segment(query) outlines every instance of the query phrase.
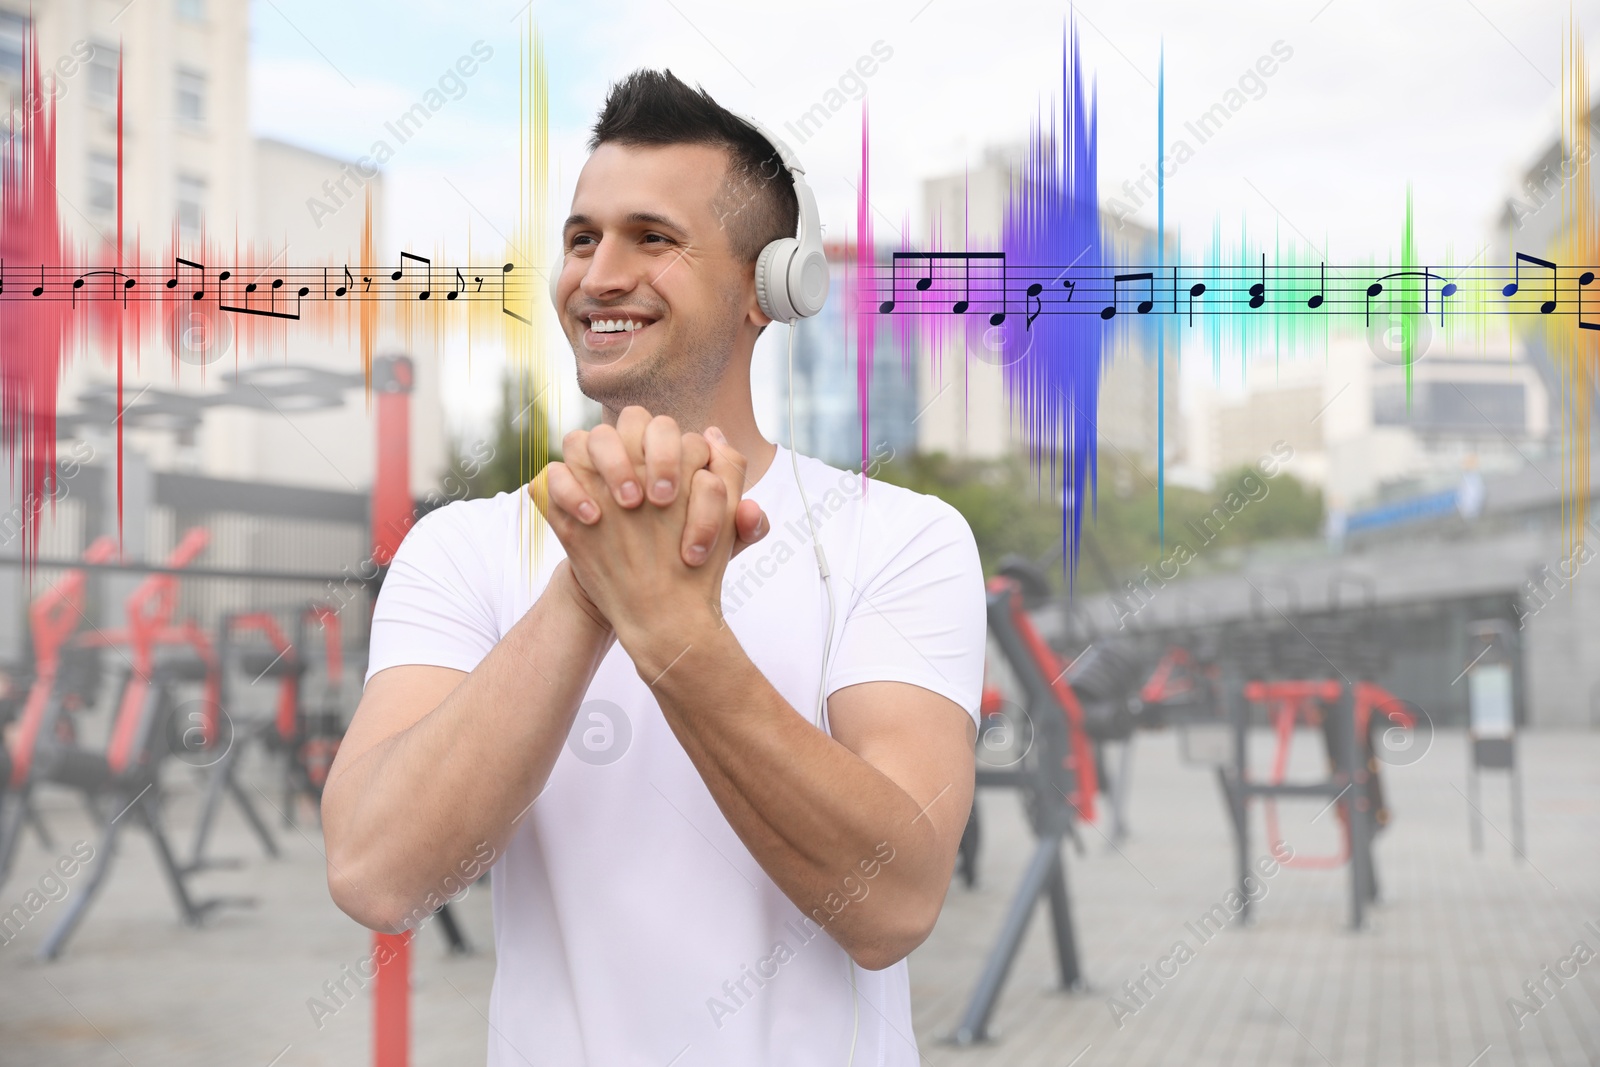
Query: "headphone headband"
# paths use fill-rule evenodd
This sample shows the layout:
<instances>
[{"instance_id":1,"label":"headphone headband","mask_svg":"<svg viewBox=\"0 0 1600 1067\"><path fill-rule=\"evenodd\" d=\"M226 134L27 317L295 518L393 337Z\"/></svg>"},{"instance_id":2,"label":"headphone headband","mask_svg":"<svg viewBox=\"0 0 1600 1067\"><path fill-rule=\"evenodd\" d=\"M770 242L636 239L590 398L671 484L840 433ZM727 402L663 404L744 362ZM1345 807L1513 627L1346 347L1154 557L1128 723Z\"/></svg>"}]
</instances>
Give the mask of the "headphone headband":
<instances>
[{"instance_id":1,"label":"headphone headband","mask_svg":"<svg viewBox=\"0 0 1600 1067\"><path fill-rule=\"evenodd\" d=\"M820 219L814 196L804 178L804 168L786 143L749 116L733 113L770 144L791 176L798 205L798 232L794 238L782 238L769 243L758 255L755 277L758 301L763 312L774 320L793 324L797 319L816 315L824 306L829 286L829 271L822 247Z\"/></svg>"}]
</instances>

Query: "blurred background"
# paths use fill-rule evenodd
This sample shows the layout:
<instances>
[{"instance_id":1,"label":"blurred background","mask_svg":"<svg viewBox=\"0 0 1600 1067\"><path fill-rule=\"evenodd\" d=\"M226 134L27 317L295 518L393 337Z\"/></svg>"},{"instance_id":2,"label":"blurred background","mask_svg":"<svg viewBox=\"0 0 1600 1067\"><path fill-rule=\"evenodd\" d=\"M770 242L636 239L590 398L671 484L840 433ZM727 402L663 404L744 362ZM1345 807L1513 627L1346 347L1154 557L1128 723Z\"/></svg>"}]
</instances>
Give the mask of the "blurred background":
<instances>
[{"instance_id":1,"label":"blurred background","mask_svg":"<svg viewBox=\"0 0 1600 1067\"><path fill-rule=\"evenodd\" d=\"M1564 369L1538 332L1427 337L1408 375L1389 324L1293 351L1184 340L1158 357L1152 330L1118 333L1100 387L1097 489L1074 574L1064 572L1060 476L1032 465L998 366L976 351L935 358L880 331L868 414L877 476L948 499L972 524L991 584L991 643L974 814L939 929L910 959L918 1043L927 1064L1265 1063L1560 1064L1600 1063L1600 722L1600 592L1581 571L1598 549L1564 485L1590 498L1589 457L1564 448L1592 381ZM253 0L0 0L0 93L25 108L24 39L30 12L57 127L56 197L72 249L96 248L117 232L117 56L123 60L123 213L145 248L208 241L320 266L358 259L367 209L381 263L405 250L449 263L497 263L518 234L520 103L531 18L548 66L553 236L609 82L640 66L666 67L790 140L817 194L839 295L854 237L864 115L871 115L871 203L879 249L992 247L1032 125L1058 109L1071 18L1096 99L1103 234L1128 262L1149 262L1156 243L1157 81L1166 85L1165 153L1189 147L1166 183L1165 228L1186 247L1243 229L1350 263L1397 257L1410 194L1422 257L1494 263L1554 249L1570 184L1595 180L1563 139L1562 81L1600 3L1455 2L990 3L942 0L761 6L694 0L609 5ZM376 1063L372 936L335 910L326 893L315 799L363 677L367 617L387 552L413 516L458 499L516 489L532 475L530 442L595 422L553 325L533 370L482 334L380 335L370 393L351 337L310 330L251 348L218 316L128 360L119 406L114 352L91 345L63 370L57 467L43 495L0 489L0 696L11 783L0 806L0 1064ZM481 1062L494 957L487 894L480 886L418 931L410 960L405 1052L417 1065ZM778 332L756 350L757 415L767 435L844 468L862 465L856 365L839 299L799 332L791 425ZM24 529L38 519L37 568L27 568Z\"/></svg>"}]
</instances>

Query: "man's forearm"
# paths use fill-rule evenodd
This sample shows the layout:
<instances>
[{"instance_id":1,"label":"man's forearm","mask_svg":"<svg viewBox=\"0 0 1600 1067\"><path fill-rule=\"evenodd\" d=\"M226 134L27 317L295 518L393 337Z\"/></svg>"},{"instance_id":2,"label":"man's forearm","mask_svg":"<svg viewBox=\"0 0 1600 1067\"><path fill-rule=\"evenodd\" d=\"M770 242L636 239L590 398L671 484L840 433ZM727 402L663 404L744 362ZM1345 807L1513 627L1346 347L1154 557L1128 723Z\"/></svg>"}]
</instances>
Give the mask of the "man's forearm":
<instances>
[{"instance_id":1,"label":"man's forearm","mask_svg":"<svg viewBox=\"0 0 1600 1067\"><path fill-rule=\"evenodd\" d=\"M329 780L322 802L330 884L339 906L367 925L388 928L396 925L486 843L498 855L512 834L516 820L542 790L592 678L612 640L609 630L579 607L560 581L555 581L480 663L432 710L409 727L376 744Z\"/></svg>"},{"instance_id":2,"label":"man's forearm","mask_svg":"<svg viewBox=\"0 0 1600 1067\"><path fill-rule=\"evenodd\" d=\"M646 680L661 671L651 686L667 720L729 822L763 869L803 913L816 919L863 967L878 968L902 958L931 925L941 903L951 870L930 817L925 817L920 804L884 773L811 724L809 715L798 714L748 658L730 629L683 631L681 658L666 668L671 647L659 646L659 666L640 665Z\"/></svg>"}]
</instances>

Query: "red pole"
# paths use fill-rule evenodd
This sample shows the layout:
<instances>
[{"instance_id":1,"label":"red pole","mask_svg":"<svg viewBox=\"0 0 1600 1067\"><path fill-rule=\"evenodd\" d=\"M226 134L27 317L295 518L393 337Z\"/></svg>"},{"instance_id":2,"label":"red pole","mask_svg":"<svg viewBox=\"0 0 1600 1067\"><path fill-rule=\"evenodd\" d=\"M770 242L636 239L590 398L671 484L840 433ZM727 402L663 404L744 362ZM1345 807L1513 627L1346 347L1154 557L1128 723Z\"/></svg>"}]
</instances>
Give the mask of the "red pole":
<instances>
[{"instance_id":1,"label":"red pole","mask_svg":"<svg viewBox=\"0 0 1600 1067\"><path fill-rule=\"evenodd\" d=\"M409 948L411 937L410 932L402 934L375 934L373 942L376 970L374 982L373 1010L374 1026L373 1061L375 1067L409 1067Z\"/></svg>"},{"instance_id":2,"label":"red pole","mask_svg":"<svg viewBox=\"0 0 1600 1067\"><path fill-rule=\"evenodd\" d=\"M381 357L373 361L372 387L376 395L376 463L372 493L371 525L374 563L385 567L392 559L414 518L409 472L409 402L414 380L413 362L406 356ZM400 934L374 934L373 946L376 969L373 987L373 1062L376 1067L409 1067L409 949L411 933Z\"/></svg>"}]
</instances>

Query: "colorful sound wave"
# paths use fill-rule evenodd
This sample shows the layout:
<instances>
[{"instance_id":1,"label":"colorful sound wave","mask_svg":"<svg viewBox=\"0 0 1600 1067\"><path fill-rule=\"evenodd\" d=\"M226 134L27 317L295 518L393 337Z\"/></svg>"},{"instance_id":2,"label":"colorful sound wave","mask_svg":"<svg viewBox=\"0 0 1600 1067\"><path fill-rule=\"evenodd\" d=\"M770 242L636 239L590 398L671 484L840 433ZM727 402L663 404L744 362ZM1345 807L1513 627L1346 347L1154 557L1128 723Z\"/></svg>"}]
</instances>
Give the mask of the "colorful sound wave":
<instances>
[{"instance_id":1,"label":"colorful sound wave","mask_svg":"<svg viewBox=\"0 0 1600 1067\"><path fill-rule=\"evenodd\" d=\"M125 369L148 348L168 351L175 378L192 338L228 333L235 362L285 351L293 327L356 347L369 385L374 347L384 332L411 348L424 341L440 346L447 327L466 326L468 345L491 330L502 342L521 383L548 381L542 326L546 303L544 220L548 197L548 91L542 45L531 22L523 46L519 224L514 238L490 266L456 265L404 251L381 263L374 249L371 200L368 196L359 246L340 262L304 266L280 265L282 250L235 241L230 248L203 232L196 241L181 241L176 227L159 250L124 228L121 75L118 70L116 239L93 247L69 247L56 206L56 119L51 98L41 93L38 48L31 24L25 35L24 77L38 106L19 109L21 119L0 147L0 437L24 506L24 557L35 560L43 503L53 501L60 383L70 363L102 352L115 361L118 527L121 532ZM531 470L543 465L549 445L530 434L524 458Z\"/></svg>"},{"instance_id":2,"label":"colorful sound wave","mask_svg":"<svg viewBox=\"0 0 1600 1067\"><path fill-rule=\"evenodd\" d=\"M1403 369L1408 406L1425 330L1451 345L1504 343L1509 325L1538 326L1562 376L1563 506L1572 542L1585 521L1592 391L1600 365L1600 222L1587 169L1591 134L1581 40L1574 23L1564 67L1563 138L1570 156L1579 159L1583 177L1563 184L1561 239L1539 255L1513 251L1510 264L1484 265L1486 249L1459 264L1452 248L1430 261L1416 247L1411 190L1407 188L1397 256L1330 261L1329 248L1252 235L1241 221L1236 237L1226 236L1220 217L1195 257L1186 259L1181 235L1166 231L1164 179L1158 179L1158 222L1148 248L1116 249L1102 220L1097 192L1097 109L1093 92L1086 94L1075 25L1064 42L1061 93L1046 117L1036 118L1023 161L1014 171L997 248L949 251L936 233L927 249L894 251L872 271L857 270L849 297L858 334L869 337L873 321L891 320L902 338L940 369L952 352L1000 365L1011 411L1040 476L1060 487L1068 581L1076 570L1085 503L1093 514L1101 373L1129 330L1142 331L1158 361L1158 405L1165 407L1165 349L1209 349L1220 377L1220 354L1325 355L1331 338L1378 330ZM866 219L867 150L865 124L858 219ZM1158 144L1164 143L1164 56L1156 117ZM1165 448L1158 449L1158 501L1165 491Z\"/></svg>"},{"instance_id":3,"label":"colorful sound wave","mask_svg":"<svg viewBox=\"0 0 1600 1067\"><path fill-rule=\"evenodd\" d=\"M1493 320L1523 324L1535 315L1562 376L1563 493L1570 537L1584 523L1593 378L1600 365L1600 285L1600 219L1587 178L1563 186L1561 238L1538 255L1516 252L1508 265L1483 265L1483 250L1461 265L1451 249L1431 261L1417 249L1408 189L1396 256L1334 259L1330 248L1214 227L1186 258L1182 235L1167 232L1165 179L1159 179L1157 232L1144 247L1121 248L1102 222L1098 184L1098 100L1083 68L1076 25L1064 37L1059 96L1035 119L993 249L947 250L941 233L922 251L906 245L877 260L870 197L870 131L863 106L855 254L846 276L864 456L869 452L868 399L877 330L894 330L904 359L926 359L936 374L968 374L974 358L1000 366L1010 409L1041 479L1060 489L1066 570L1075 573L1085 514L1095 508L1102 373L1133 330L1152 342L1159 368L1158 424L1164 432L1165 348L1296 356L1324 351L1335 334L1371 329L1375 318L1396 325L1408 392L1423 329L1486 344ZM42 108L26 109L0 154L0 436L18 469L24 501L49 499L62 369L92 351L115 352L119 399L127 358L137 366L144 346L165 340L177 370L178 335L202 320L228 317L237 336L234 361L281 348L291 328L345 336L368 370L379 331L393 331L407 344L442 341L444 329L464 320L469 340L490 330L505 346L529 407L550 389L543 335L549 157L548 88L541 41L530 22L521 55L520 207L515 237L489 267L449 264L405 250L381 262L373 247L370 206L359 247L344 262L280 267L271 247L179 240L176 230L158 251L122 227L120 134L116 245L68 248L55 205L55 112L40 93L37 47L28 34L24 68ZM1563 68L1565 144L1586 169L1591 135L1583 55L1574 24ZM543 464L549 442L528 433L522 458L529 474ZM1165 132L1164 56L1155 125L1159 145ZM25 543L34 550L40 508L31 507ZM1164 448L1159 448L1157 478L1165 485ZM117 420L120 508L121 416Z\"/></svg>"}]
</instances>

